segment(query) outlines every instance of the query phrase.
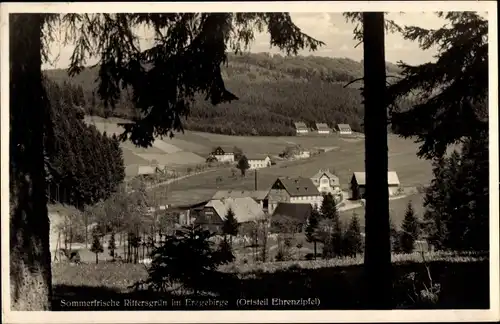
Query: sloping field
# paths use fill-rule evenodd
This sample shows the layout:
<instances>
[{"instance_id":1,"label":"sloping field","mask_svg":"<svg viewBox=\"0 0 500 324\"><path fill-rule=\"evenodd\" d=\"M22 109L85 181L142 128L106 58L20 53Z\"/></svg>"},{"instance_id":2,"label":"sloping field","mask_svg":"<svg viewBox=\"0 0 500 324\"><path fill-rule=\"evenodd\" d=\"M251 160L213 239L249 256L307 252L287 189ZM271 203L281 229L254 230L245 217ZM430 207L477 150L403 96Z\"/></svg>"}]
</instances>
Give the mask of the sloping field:
<instances>
[{"instance_id":1,"label":"sloping field","mask_svg":"<svg viewBox=\"0 0 500 324\"><path fill-rule=\"evenodd\" d=\"M260 169L257 174L257 184L259 190L267 190L278 176L296 176L311 177L320 169L328 168L339 176L342 188L348 188L353 172L358 171L364 171L364 141L354 142L347 142L338 137L309 139L305 137L286 138L290 143L293 139L304 147L317 146L327 146L326 142L330 142L329 146L335 146L339 148L302 161L287 162L268 168ZM249 171L244 179L237 171L237 178L233 178L231 169L223 169L208 173L194 176L170 185L170 197L167 203L178 204L187 204L210 198L212 193L208 191L236 189L247 190L253 190L255 186L254 173ZM391 135L389 139L389 169L398 172L402 187L413 187L429 184L432 177L432 167L429 161L420 159L416 156L417 146L411 140L407 140ZM241 143L241 137L232 137L237 139L238 144L244 150L244 146L255 145L256 150L259 137L254 137L254 144L250 140ZM261 150L266 150L269 146L270 142L264 142L264 138L261 138ZM285 138L275 138L271 145L277 145L279 140L282 144ZM217 137L222 140L222 135L206 134L208 138Z\"/></svg>"},{"instance_id":2,"label":"sloping field","mask_svg":"<svg viewBox=\"0 0 500 324\"><path fill-rule=\"evenodd\" d=\"M178 151L173 153L165 154L160 154L142 153L136 154L140 157L146 160L151 161L155 160L161 165L192 165L204 163L206 160L197 155L193 153L189 152Z\"/></svg>"}]
</instances>

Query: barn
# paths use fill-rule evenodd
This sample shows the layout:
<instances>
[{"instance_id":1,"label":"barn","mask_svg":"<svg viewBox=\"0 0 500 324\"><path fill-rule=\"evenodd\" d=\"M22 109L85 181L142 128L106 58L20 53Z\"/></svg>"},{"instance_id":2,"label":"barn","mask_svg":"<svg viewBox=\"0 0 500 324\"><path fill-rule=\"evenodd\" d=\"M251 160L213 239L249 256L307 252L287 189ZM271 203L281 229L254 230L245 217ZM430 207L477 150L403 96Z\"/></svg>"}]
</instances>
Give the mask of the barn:
<instances>
[{"instance_id":1,"label":"barn","mask_svg":"<svg viewBox=\"0 0 500 324\"><path fill-rule=\"evenodd\" d=\"M349 124L337 124L337 128L338 132L342 135L348 135L352 134L352 130Z\"/></svg>"},{"instance_id":2,"label":"barn","mask_svg":"<svg viewBox=\"0 0 500 324\"><path fill-rule=\"evenodd\" d=\"M318 134L322 134L327 135L325 134L330 134L331 130L326 123L316 123L316 126Z\"/></svg>"},{"instance_id":3,"label":"barn","mask_svg":"<svg viewBox=\"0 0 500 324\"><path fill-rule=\"evenodd\" d=\"M366 182L366 172L354 172L351 181L351 198L355 200L363 199L365 198ZM397 173L393 171L388 171L388 184L389 196L393 196L397 193L400 188L400 182Z\"/></svg>"},{"instance_id":4,"label":"barn","mask_svg":"<svg viewBox=\"0 0 500 324\"><path fill-rule=\"evenodd\" d=\"M294 122L297 134L306 134L308 133L308 129L305 123L303 122Z\"/></svg>"}]
</instances>

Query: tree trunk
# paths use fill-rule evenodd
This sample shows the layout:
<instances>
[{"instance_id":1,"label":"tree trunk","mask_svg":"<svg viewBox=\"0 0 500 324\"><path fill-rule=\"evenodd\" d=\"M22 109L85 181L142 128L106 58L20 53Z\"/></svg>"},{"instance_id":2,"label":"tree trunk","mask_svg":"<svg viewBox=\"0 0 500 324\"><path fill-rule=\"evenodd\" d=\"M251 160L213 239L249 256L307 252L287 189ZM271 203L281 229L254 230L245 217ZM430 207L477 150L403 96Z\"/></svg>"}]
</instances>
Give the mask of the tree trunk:
<instances>
[{"instance_id":1,"label":"tree trunk","mask_svg":"<svg viewBox=\"0 0 500 324\"><path fill-rule=\"evenodd\" d=\"M96 264L98 264L98 253L95 253L96 257Z\"/></svg>"},{"instance_id":2,"label":"tree trunk","mask_svg":"<svg viewBox=\"0 0 500 324\"><path fill-rule=\"evenodd\" d=\"M313 241L314 249L314 258L316 261L317 251L317 242L315 241Z\"/></svg>"},{"instance_id":3,"label":"tree trunk","mask_svg":"<svg viewBox=\"0 0 500 324\"><path fill-rule=\"evenodd\" d=\"M49 221L47 207L44 160L44 127L48 118L49 109L42 85L41 62L41 42L42 14L10 14L9 18L10 22L10 170L10 267L11 309L18 311L35 311L50 310L52 297L51 262L49 243Z\"/></svg>"},{"instance_id":4,"label":"tree trunk","mask_svg":"<svg viewBox=\"0 0 500 324\"><path fill-rule=\"evenodd\" d=\"M385 94L386 90L386 70L384 40L384 14L380 12L364 12L363 18L364 66L364 94L365 116L364 122L365 138L365 160L366 182L365 231L366 235L364 261L366 295L366 307L370 309L391 309L392 272L390 238L388 180L387 176L388 168L387 119L387 111Z\"/></svg>"}]
</instances>

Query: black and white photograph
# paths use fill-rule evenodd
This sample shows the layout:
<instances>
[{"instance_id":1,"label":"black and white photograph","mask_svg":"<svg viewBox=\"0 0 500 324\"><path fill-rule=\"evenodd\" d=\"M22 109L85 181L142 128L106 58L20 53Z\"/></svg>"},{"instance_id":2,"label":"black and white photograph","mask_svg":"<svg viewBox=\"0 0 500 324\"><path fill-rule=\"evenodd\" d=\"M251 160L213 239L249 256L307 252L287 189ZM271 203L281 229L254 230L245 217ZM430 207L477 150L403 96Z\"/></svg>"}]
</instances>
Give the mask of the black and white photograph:
<instances>
[{"instance_id":1,"label":"black and white photograph","mask_svg":"<svg viewBox=\"0 0 500 324\"><path fill-rule=\"evenodd\" d=\"M50 323L55 317L66 322L152 321L144 312L154 312L169 322L190 318L205 322L241 321L365 321L376 320L357 311L375 311L379 321L395 309L398 320L500 320L498 269L498 92L497 5L495 1L336 2L88 3L5 3L1 4L2 126L2 311L9 323ZM323 315L320 311L347 311L352 315ZM235 311L252 311L242 319ZM476 315L451 315L466 310Z\"/></svg>"}]
</instances>

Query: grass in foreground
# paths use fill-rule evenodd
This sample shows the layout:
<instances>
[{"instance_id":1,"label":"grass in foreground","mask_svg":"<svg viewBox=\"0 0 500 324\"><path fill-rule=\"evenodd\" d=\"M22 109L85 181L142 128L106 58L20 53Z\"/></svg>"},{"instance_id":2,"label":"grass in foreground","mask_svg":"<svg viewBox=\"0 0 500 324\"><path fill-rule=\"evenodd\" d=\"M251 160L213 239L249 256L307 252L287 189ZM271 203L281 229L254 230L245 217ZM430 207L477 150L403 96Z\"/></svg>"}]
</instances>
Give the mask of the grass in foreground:
<instances>
[{"instance_id":1,"label":"grass in foreground","mask_svg":"<svg viewBox=\"0 0 500 324\"><path fill-rule=\"evenodd\" d=\"M355 259L277 262L261 264L229 265L222 267L220 277L207 283L209 289L207 293L227 299L230 303L227 309L236 309L232 302L239 298L320 298L321 302L320 309L364 309L360 302L360 294L362 290L362 267L360 258ZM489 262L484 256L441 254L426 255L433 282L440 285L438 304L431 305L414 302L415 296L425 285L429 285L427 271L417 255L395 256L394 271L394 289L395 307L402 308L482 309L489 308ZM147 292L133 292L129 287L135 282L147 277L146 268L142 265L107 263L72 266L65 264L58 264L53 266L54 290L54 309L60 309L60 300L74 298L87 299L96 298L113 299L134 298L151 299L168 296Z\"/></svg>"}]
</instances>

